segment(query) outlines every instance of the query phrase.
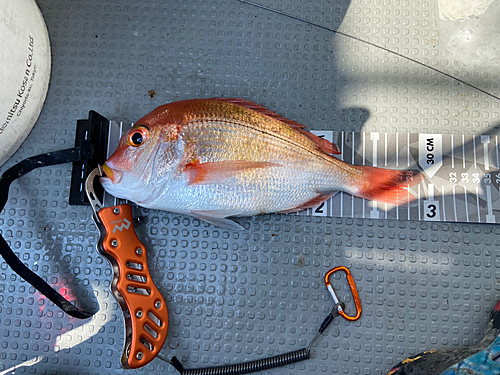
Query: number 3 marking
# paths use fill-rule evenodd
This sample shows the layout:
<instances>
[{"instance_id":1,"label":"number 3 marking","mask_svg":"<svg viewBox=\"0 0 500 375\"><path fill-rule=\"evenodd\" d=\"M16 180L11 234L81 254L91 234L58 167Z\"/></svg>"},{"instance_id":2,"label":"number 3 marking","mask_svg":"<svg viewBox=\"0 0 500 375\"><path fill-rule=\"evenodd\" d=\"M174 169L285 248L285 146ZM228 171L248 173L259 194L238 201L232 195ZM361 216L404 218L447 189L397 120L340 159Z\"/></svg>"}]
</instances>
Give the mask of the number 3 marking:
<instances>
[{"instance_id":1,"label":"number 3 marking","mask_svg":"<svg viewBox=\"0 0 500 375\"><path fill-rule=\"evenodd\" d=\"M432 204L431 204L429 205L428 206L429 211L426 215L430 218L434 218L436 216L436 212L437 208L436 205Z\"/></svg>"}]
</instances>

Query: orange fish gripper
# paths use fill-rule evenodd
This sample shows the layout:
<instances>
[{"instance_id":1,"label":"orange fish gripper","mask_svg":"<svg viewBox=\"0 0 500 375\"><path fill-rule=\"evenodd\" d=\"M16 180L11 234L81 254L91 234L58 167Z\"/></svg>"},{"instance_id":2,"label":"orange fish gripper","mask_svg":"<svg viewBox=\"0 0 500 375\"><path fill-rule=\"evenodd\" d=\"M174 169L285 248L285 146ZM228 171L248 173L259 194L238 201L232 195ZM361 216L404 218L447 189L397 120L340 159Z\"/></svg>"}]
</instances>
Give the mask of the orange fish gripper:
<instances>
[{"instance_id":1,"label":"orange fish gripper","mask_svg":"<svg viewBox=\"0 0 500 375\"><path fill-rule=\"evenodd\" d=\"M168 313L166 304L163 297L153 281L148 268L146 249L137 236L133 224L132 210L130 205L124 204L111 207L103 207L102 203L96 197L93 186L94 178L103 175L100 165L88 175L85 185L87 195L94 211L93 218L101 234L97 248L100 254L109 260L113 268L114 276L111 285L111 291L122 309L125 322L125 343L121 361L122 367L129 369L136 369L144 366L151 362L159 353L166 339L168 328Z\"/></svg>"}]
</instances>

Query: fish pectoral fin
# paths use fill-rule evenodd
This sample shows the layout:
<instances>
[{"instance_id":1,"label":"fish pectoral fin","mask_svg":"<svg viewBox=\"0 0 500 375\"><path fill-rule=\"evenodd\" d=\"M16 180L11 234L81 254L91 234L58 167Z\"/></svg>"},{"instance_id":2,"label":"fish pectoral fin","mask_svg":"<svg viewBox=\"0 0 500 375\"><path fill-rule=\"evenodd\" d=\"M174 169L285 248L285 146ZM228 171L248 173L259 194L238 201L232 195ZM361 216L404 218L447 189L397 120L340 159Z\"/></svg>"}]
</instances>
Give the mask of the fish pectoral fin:
<instances>
[{"instance_id":1,"label":"fish pectoral fin","mask_svg":"<svg viewBox=\"0 0 500 375\"><path fill-rule=\"evenodd\" d=\"M187 175L189 185L198 184L202 184L217 183L226 178L231 177L246 170L279 166L279 164L268 162L236 161L224 161L220 162L212 162L206 163L192 162L185 165L184 171Z\"/></svg>"},{"instance_id":2,"label":"fish pectoral fin","mask_svg":"<svg viewBox=\"0 0 500 375\"><path fill-rule=\"evenodd\" d=\"M318 206L322 203L334 196L338 191L330 191L326 192L318 193L318 195L312 199L294 208L287 210L278 212L281 213L290 213L302 211L309 208L313 208Z\"/></svg>"},{"instance_id":3,"label":"fish pectoral fin","mask_svg":"<svg viewBox=\"0 0 500 375\"><path fill-rule=\"evenodd\" d=\"M210 211L190 210L190 215L198 219L209 223L215 226L220 228L229 230L238 231L244 230L243 227L227 217L231 216L235 216L242 213L241 211L231 210Z\"/></svg>"}]
</instances>

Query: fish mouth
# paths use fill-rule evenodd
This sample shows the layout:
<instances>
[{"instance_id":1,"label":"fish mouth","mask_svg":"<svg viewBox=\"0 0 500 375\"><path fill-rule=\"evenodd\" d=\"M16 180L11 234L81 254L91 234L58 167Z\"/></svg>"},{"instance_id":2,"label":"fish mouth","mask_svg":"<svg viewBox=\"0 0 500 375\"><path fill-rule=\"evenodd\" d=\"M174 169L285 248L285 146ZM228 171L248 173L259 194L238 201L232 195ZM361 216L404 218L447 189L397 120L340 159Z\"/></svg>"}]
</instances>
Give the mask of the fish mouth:
<instances>
[{"instance_id":1,"label":"fish mouth","mask_svg":"<svg viewBox=\"0 0 500 375\"><path fill-rule=\"evenodd\" d=\"M105 180L107 179L109 180L114 184L118 183L122 180L123 176L123 172L110 168L105 162L102 167L103 172L105 173L106 177L102 178Z\"/></svg>"}]
</instances>

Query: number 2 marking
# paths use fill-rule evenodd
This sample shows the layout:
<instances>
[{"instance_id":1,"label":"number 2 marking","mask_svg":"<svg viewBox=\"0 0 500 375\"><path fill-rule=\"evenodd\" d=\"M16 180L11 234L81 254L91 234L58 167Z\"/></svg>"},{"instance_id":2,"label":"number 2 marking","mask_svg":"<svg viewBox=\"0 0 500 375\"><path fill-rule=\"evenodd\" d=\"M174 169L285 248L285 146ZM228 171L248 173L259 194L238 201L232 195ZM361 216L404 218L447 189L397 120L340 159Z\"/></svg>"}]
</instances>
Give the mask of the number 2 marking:
<instances>
[{"instance_id":1,"label":"number 2 marking","mask_svg":"<svg viewBox=\"0 0 500 375\"><path fill-rule=\"evenodd\" d=\"M325 203L323 202L315 209L315 213L324 213L323 208Z\"/></svg>"}]
</instances>

